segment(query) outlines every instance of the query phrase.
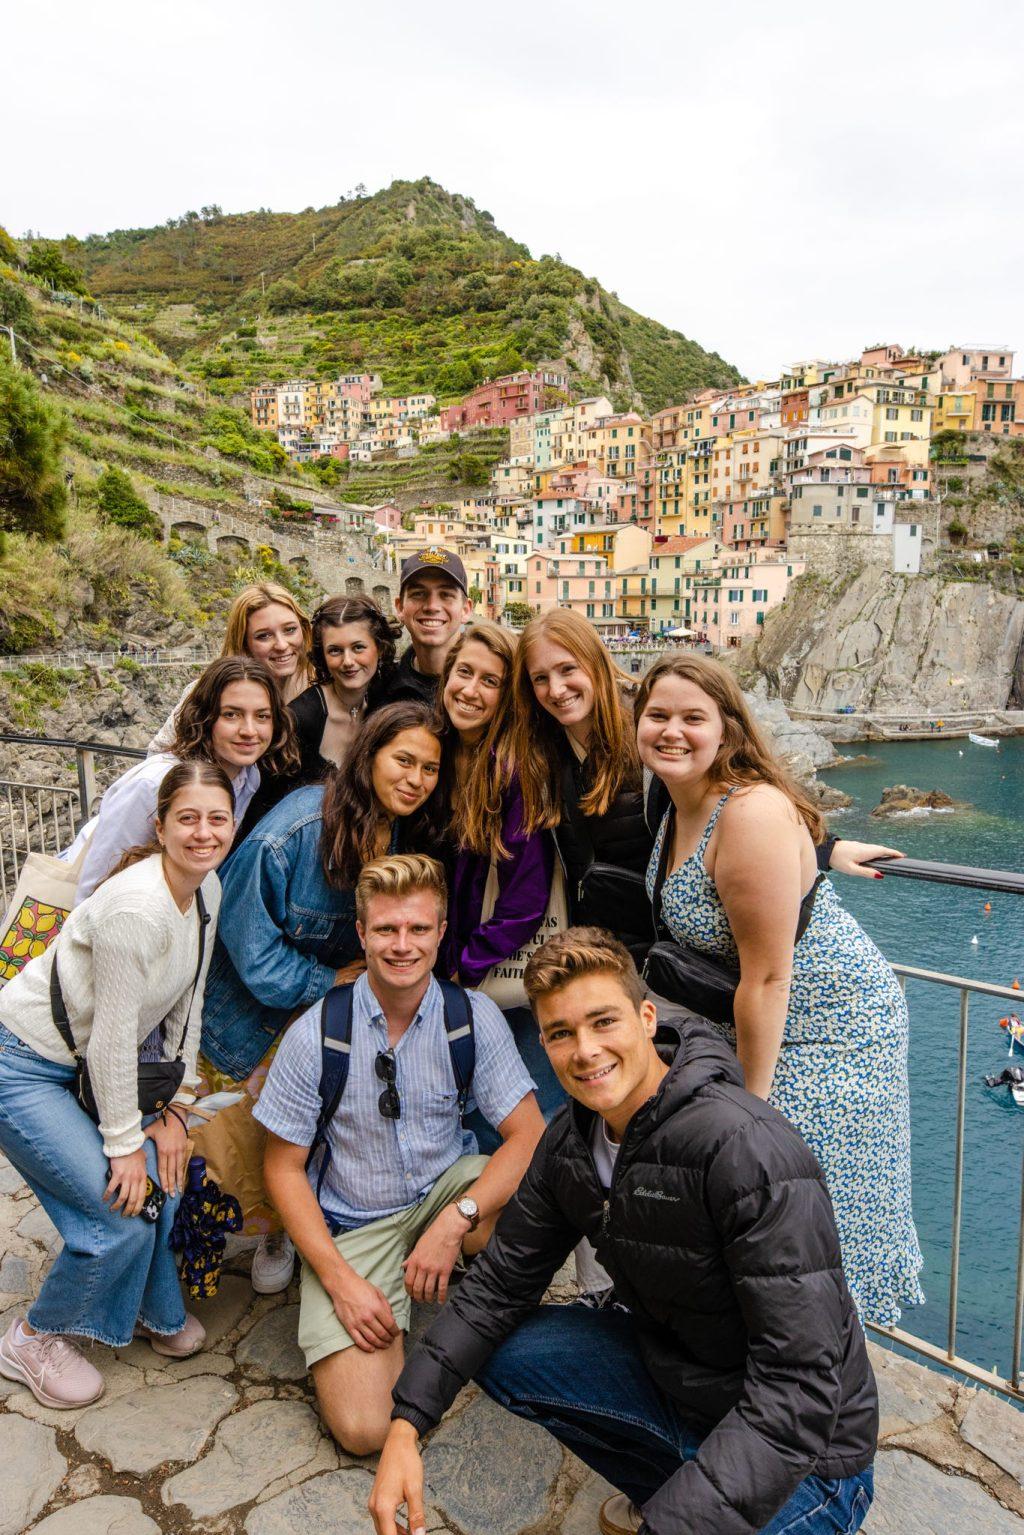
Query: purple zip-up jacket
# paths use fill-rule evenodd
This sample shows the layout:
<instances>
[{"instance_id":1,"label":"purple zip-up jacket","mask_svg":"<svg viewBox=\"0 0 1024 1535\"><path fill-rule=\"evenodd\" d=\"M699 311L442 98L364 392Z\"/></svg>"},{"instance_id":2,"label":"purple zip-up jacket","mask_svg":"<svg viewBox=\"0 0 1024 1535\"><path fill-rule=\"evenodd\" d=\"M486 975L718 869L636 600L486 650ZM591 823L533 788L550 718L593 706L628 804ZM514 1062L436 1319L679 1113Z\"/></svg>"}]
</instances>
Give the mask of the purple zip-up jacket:
<instances>
[{"instance_id":1,"label":"purple zip-up jacket","mask_svg":"<svg viewBox=\"0 0 1024 1535\"><path fill-rule=\"evenodd\" d=\"M447 975L457 974L465 987L477 987L491 967L509 957L536 934L547 909L553 873L554 849L549 833L541 831L525 836L522 829L523 803L518 777L514 774L502 797L502 839L511 856L498 862L498 893L493 913L485 923L481 919L484 892L489 866L489 857L465 850L456 853L450 879L447 928L441 950L441 967Z\"/></svg>"}]
</instances>

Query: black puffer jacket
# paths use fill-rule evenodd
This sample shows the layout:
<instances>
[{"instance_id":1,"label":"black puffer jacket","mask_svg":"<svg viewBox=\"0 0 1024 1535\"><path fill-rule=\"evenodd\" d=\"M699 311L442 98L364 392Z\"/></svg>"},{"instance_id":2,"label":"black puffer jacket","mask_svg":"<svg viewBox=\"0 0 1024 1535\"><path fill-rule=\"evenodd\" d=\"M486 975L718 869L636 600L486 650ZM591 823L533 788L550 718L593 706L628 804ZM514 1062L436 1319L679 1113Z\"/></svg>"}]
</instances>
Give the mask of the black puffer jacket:
<instances>
[{"instance_id":1,"label":"black puffer jacket","mask_svg":"<svg viewBox=\"0 0 1024 1535\"><path fill-rule=\"evenodd\" d=\"M637 1324L643 1356L654 1380L707 1435L696 1460L683 1465L645 1506L645 1522L652 1535L747 1535L764 1527L807 1475L842 1478L866 1469L873 1458L878 1427L877 1397L863 1334L844 1278L831 1203L817 1161L787 1119L741 1087L735 1056L706 1027L688 1026L660 1091L635 1115L625 1133L607 1201L588 1148L594 1115L571 1103L550 1123L518 1192L503 1212L492 1241L411 1356L395 1388L395 1412L423 1431L435 1425L463 1384L481 1369L495 1346L539 1303L546 1286L581 1234L588 1236Z\"/></svg>"}]
</instances>

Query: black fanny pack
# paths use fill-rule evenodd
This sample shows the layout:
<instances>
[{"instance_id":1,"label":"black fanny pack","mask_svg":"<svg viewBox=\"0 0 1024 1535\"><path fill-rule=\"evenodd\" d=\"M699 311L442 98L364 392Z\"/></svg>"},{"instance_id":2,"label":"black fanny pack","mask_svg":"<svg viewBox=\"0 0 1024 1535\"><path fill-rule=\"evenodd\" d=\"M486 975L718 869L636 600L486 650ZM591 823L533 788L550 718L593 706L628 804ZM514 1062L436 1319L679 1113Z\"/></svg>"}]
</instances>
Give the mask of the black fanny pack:
<instances>
[{"instance_id":1,"label":"black fanny pack","mask_svg":"<svg viewBox=\"0 0 1024 1535\"><path fill-rule=\"evenodd\" d=\"M712 1021L724 1024L733 1024L735 993L740 980L739 964L708 955L703 951L672 938L661 916L661 901L673 831L674 820L670 816L665 832L653 898L654 918L659 940L649 950L643 969L643 978L654 992L670 1001L675 1002ZM825 875L819 872L801 903L794 942L798 944L810 922L817 890Z\"/></svg>"},{"instance_id":2,"label":"black fanny pack","mask_svg":"<svg viewBox=\"0 0 1024 1535\"><path fill-rule=\"evenodd\" d=\"M187 1012L177 1055L173 1060L140 1061L138 1065L138 1108L144 1116L161 1112L171 1101L181 1085L185 1069L184 1052L193 1003L205 956L206 928L210 920L201 891L196 889L195 899L199 928L198 960ZM72 1090L77 1101L90 1118L99 1124L100 1114L90 1079L87 1063L78 1048L71 1030L58 972L57 957L55 952L51 971L50 994L53 1021L75 1061L76 1073Z\"/></svg>"}]
</instances>

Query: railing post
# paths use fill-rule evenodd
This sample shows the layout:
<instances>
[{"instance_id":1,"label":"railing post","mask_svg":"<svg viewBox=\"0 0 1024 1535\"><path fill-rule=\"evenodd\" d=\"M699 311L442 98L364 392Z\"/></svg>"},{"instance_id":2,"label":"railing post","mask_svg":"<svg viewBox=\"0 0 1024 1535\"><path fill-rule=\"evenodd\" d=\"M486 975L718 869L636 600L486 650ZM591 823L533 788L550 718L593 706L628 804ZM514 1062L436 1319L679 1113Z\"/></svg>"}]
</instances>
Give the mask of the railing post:
<instances>
[{"instance_id":1,"label":"railing post","mask_svg":"<svg viewBox=\"0 0 1024 1535\"><path fill-rule=\"evenodd\" d=\"M1017 1280L1014 1319L1013 1346L1011 1370L1011 1383L1015 1391L1020 1391L1021 1367L1022 1333L1024 1329L1024 1155L1022 1157L1021 1202L1018 1238Z\"/></svg>"},{"instance_id":2,"label":"railing post","mask_svg":"<svg viewBox=\"0 0 1024 1535\"><path fill-rule=\"evenodd\" d=\"M96 792L95 761L93 752L83 748L76 748L76 763L78 776L80 809L82 822L88 821L92 812L92 805Z\"/></svg>"},{"instance_id":3,"label":"railing post","mask_svg":"<svg viewBox=\"0 0 1024 1535\"><path fill-rule=\"evenodd\" d=\"M969 1013L969 993L965 987L960 990L960 1017L956 1128L950 1282L947 1350L951 1360L956 1357L956 1340L961 1234L967 1065Z\"/></svg>"}]
</instances>

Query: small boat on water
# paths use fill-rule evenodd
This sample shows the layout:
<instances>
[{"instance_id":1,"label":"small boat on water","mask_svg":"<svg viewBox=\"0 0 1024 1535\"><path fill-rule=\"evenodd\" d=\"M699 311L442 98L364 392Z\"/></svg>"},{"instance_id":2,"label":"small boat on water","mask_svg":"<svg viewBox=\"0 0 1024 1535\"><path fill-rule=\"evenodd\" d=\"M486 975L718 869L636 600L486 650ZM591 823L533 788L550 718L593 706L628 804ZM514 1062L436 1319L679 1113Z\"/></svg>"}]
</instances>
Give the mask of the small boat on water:
<instances>
[{"instance_id":1,"label":"small boat on water","mask_svg":"<svg viewBox=\"0 0 1024 1535\"><path fill-rule=\"evenodd\" d=\"M1024 1107L1024 1071L1021 1067L1014 1065L1003 1069L999 1074L986 1075L985 1080L986 1086L992 1088L1006 1085L1010 1090L1011 1095L1016 1106Z\"/></svg>"},{"instance_id":2,"label":"small boat on water","mask_svg":"<svg viewBox=\"0 0 1024 1535\"><path fill-rule=\"evenodd\" d=\"M987 747L998 748L999 742L997 738L993 738L974 732L968 732L968 740L974 744Z\"/></svg>"}]
</instances>

